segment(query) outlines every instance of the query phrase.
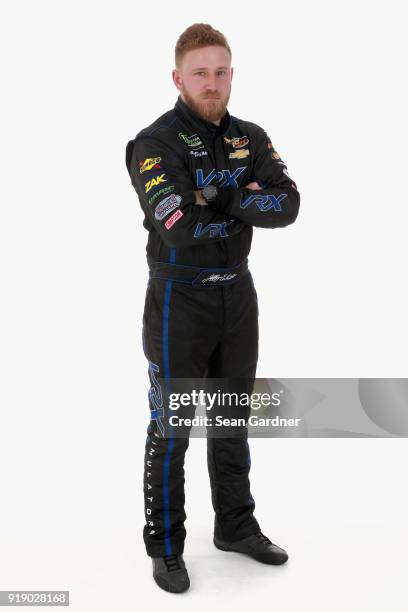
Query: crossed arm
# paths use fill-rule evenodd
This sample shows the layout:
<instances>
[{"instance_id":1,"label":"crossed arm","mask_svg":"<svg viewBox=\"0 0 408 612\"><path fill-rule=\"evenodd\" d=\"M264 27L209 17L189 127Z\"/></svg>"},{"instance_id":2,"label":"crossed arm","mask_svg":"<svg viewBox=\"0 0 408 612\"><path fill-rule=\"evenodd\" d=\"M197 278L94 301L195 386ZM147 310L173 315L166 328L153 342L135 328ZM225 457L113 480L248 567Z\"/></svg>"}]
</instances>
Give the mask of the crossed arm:
<instances>
[{"instance_id":1,"label":"crossed arm","mask_svg":"<svg viewBox=\"0 0 408 612\"><path fill-rule=\"evenodd\" d=\"M215 202L208 205L204 199L201 191L196 190L188 171L179 155L163 140L153 137L145 137L129 142L126 153L128 170L144 211L159 233L166 245L173 247L195 246L204 242L224 240L240 232L247 225L262 227L283 227L294 221L298 213L300 197L295 184L284 171L287 167L272 156L274 152L266 133L256 144L254 166L255 180L243 187L228 187L220 188Z\"/></svg>"}]
</instances>

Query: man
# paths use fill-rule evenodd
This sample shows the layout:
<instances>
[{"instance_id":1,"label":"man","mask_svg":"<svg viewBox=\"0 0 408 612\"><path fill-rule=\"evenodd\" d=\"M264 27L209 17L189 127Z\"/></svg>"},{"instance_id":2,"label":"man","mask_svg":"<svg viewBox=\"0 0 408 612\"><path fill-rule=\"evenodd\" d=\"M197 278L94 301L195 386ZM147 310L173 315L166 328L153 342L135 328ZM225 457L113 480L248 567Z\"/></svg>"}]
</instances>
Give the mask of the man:
<instances>
[{"instance_id":1,"label":"man","mask_svg":"<svg viewBox=\"0 0 408 612\"><path fill-rule=\"evenodd\" d=\"M205 24L193 24L181 35L176 46L173 80L180 93L175 106L142 131L127 145L126 164L145 216L144 226L148 231L147 256L150 273L143 318L144 351L149 363L151 418L147 433L144 481L146 522L144 536L147 553L153 558L153 575L158 585L167 591L182 592L188 588L189 580L183 557L185 533L184 488L184 457L189 437L163 436L168 408L167 398L172 380L178 377L200 379L211 377L252 381L255 376L258 353L258 310L256 293L247 264L254 226L268 228L283 227L295 221L299 209L300 197L295 184L264 130L255 124L232 117L227 110L232 81L231 52L224 35ZM250 492L249 477L250 459L246 429L241 437L207 438L207 456L215 518L214 545L220 549L245 553L263 563L280 564L287 560L287 554L263 535L253 513L255 504Z\"/></svg>"}]
</instances>

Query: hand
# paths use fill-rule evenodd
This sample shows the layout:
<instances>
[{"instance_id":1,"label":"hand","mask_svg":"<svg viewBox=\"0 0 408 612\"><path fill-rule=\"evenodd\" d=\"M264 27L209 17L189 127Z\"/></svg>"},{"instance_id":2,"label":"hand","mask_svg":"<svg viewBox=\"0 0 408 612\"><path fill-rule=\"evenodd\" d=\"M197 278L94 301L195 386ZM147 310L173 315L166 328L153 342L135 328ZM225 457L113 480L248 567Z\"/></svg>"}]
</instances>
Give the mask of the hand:
<instances>
[{"instance_id":1,"label":"hand","mask_svg":"<svg viewBox=\"0 0 408 612\"><path fill-rule=\"evenodd\" d=\"M202 194L202 191L200 190L194 192L196 197L196 201L195 204L198 205L204 206L208 205Z\"/></svg>"},{"instance_id":2,"label":"hand","mask_svg":"<svg viewBox=\"0 0 408 612\"><path fill-rule=\"evenodd\" d=\"M254 181L254 182L249 183L245 188L252 190L260 190L262 189L258 182Z\"/></svg>"}]
</instances>

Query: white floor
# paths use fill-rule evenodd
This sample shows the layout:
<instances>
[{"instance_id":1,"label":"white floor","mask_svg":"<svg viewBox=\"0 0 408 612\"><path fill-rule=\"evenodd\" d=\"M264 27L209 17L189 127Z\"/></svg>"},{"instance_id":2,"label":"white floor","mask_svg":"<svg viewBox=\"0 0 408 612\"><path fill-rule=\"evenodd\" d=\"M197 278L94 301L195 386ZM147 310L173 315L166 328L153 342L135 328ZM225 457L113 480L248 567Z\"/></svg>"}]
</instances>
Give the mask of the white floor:
<instances>
[{"instance_id":1,"label":"white floor","mask_svg":"<svg viewBox=\"0 0 408 612\"><path fill-rule=\"evenodd\" d=\"M36 503L17 503L11 494L1 506L0 543L0 590L66 589L70 591L70 609L76 612L128 612L165 606L167 610L208 610L212 606L229 610L260 609L264 603L268 610L282 612L385 612L407 612L408 592L406 587L408 538L406 486L407 445L405 440L251 440L252 469L251 474L252 491L257 504L256 515L265 534L289 552L289 562L283 567L265 566L239 554L220 552L212 545L212 514L205 460L205 440L191 440L186 462L187 530L185 557L191 580L191 589L181 596L161 592L151 577L151 560L146 556L141 536L143 517L141 490L141 461L126 463L119 453L110 455L110 472L83 454L81 468L72 467L77 479L66 498L37 496ZM142 440L139 436L137 454L142 452Z\"/></svg>"},{"instance_id":2,"label":"white floor","mask_svg":"<svg viewBox=\"0 0 408 612\"><path fill-rule=\"evenodd\" d=\"M406 586L408 536L396 530L380 528L293 529L286 525L275 540L286 547L292 558L282 567L265 566L241 555L218 551L212 545L209 535L200 530L189 535L185 556L191 578L191 588L187 593L180 595L169 594L159 590L151 577L151 561L146 557L136 534L121 531L96 534L92 536L30 539L23 542L11 539L2 541L1 589L66 589L70 591L70 609L83 612L117 610L124 612L140 610L142 604L153 610L163 605L168 610L207 609L212 605L233 610L247 610L249 606L267 605L267 609L292 612L311 610L318 612L380 611L391 609L395 612L406 612L408 604L408 596Z\"/></svg>"}]
</instances>

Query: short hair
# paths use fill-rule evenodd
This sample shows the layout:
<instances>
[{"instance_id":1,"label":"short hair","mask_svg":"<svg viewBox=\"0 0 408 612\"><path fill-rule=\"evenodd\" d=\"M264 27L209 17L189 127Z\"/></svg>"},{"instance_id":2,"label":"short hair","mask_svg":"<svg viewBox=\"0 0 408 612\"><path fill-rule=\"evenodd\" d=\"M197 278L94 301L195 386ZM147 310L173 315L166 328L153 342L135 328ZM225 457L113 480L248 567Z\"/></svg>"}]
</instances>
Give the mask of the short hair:
<instances>
[{"instance_id":1,"label":"short hair","mask_svg":"<svg viewBox=\"0 0 408 612\"><path fill-rule=\"evenodd\" d=\"M175 63L177 68L180 66L182 58L188 51L208 46L223 46L228 52L232 58L232 53L225 36L219 31L214 29L211 25L202 23L195 23L187 28L178 38L175 49Z\"/></svg>"}]
</instances>

